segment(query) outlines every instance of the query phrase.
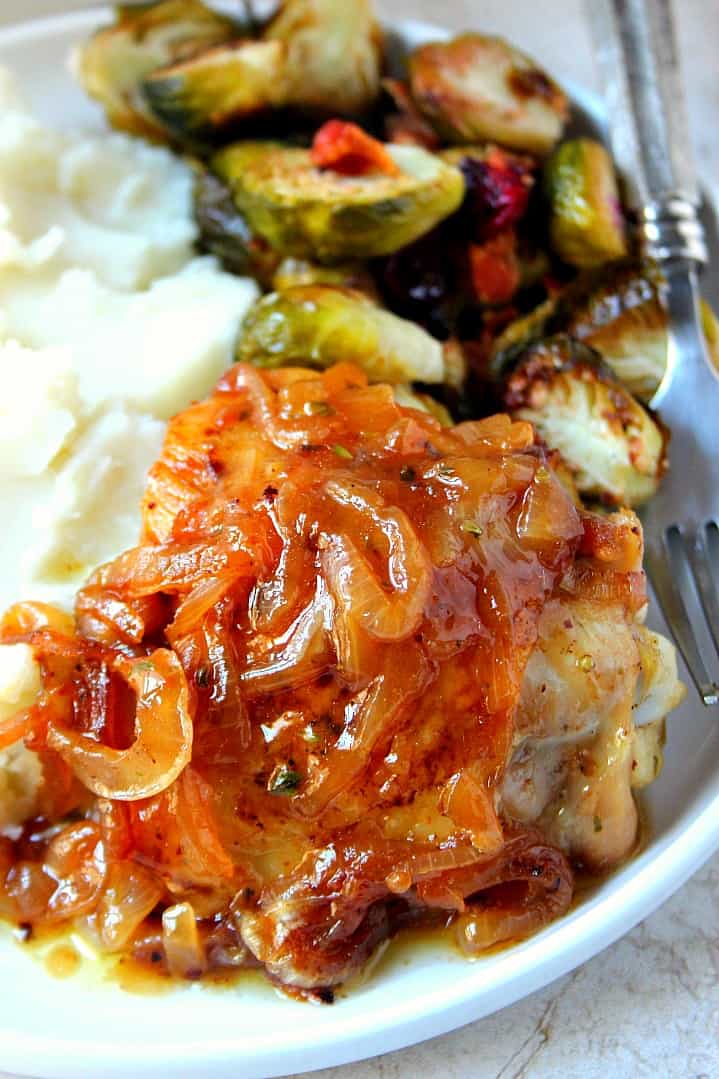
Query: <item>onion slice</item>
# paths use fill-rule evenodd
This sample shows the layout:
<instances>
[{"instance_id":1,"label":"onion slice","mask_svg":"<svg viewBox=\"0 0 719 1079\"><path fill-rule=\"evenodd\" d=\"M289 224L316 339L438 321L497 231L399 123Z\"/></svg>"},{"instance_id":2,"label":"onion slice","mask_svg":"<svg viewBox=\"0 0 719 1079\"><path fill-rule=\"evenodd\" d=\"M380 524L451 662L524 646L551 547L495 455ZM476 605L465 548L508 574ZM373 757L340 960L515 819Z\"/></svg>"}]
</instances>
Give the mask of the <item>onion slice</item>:
<instances>
[{"instance_id":1,"label":"onion slice","mask_svg":"<svg viewBox=\"0 0 719 1079\"><path fill-rule=\"evenodd\" d=\"M162 934L163 946L169 972L174 976L192 979L198 978L204 973L207 965L203 946L199 936L194 910L190 903L182 902L166 909L162 916Z\"/></svg>"},{"instance_id":2,"label":"onion slice","mask_svg":"<svg viewBox=\"0 0 719 1079\"><path fill-rule=\"evenodd\" d=\"M188 703L188 689L184 673L177 657L167 649L157 649L150 657L131 660L119 656L113 664L137 695L135 725L136 739L128 749L120 750L110 748L83 734L51 723L48 730L48 745L67 761L83 784L94 793L102 797L130 801L146 798L164 790L177 778L191 758L193 729Z\"/></svg>"},{"instance_id":3,"label":"onion slice","mask_svg":"<svg viewBox=\"0 0 719 1079\"><path fill-rule=\"evenodd\" d=\"M388 550L386 568L390 590L385 589L365 557L344 530L329 533L322 555L322 567L328 584L337 604L339 616L356 618L364 630L375 638L386 641L397 641L409 637L418 627L431 591L431 567L427 553L406 514L400 508L387 506L373 491L332 481L325 485L326 494L347 511L354 535L361 536L373 533L382 539Z\"/></svg>"}]
</instances>

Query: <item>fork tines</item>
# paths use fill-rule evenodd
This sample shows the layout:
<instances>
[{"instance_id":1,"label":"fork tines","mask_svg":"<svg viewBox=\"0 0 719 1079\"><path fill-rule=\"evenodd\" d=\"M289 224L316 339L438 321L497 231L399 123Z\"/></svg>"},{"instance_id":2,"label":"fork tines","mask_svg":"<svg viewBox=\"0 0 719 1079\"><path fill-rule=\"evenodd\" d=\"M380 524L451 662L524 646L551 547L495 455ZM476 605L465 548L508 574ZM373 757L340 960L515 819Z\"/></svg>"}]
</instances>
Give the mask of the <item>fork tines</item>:
<instances>
[{"instance_id":1,"label":"fork tines","mask_svg":"<svg viewBox=\"0 0 719 1079\"><path fill-rule=\"evenodd\" d=\"M664 614L702 699L706 706L719 704L719 685L708 673L702 652L702 642L708 654L713 642L714 650L719 656L719 592L717 586L719 579L719 527L714 519L696 528L677 524L670 525L663 534L661 544L647 549L645 562L649 576ZM710 632L701 634L704 623Z\"/></svg>"}]
</instances>

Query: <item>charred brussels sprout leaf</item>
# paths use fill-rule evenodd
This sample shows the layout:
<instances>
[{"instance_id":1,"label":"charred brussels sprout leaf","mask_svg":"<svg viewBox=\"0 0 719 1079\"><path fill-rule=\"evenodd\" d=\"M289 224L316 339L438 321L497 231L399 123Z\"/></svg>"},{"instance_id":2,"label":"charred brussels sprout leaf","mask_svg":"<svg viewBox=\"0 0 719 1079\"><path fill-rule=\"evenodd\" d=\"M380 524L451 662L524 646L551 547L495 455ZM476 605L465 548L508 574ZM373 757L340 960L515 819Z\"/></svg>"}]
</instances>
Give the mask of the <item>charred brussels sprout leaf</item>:
<instances>
[{"instance_id":1,"label":"charred brussels sprout leaf","mask_svg":"<svg viewBox=\"0 0 719 1079\"><path fill-rule=\"evenodd\" d=\"M241 142L226 148L212 158L212 167L232 191L236 205L253 229L283 254L327 263L389 254L410 243L459 207L464 191L462 173L420 148L407 146L387 147L400 170L398 177L379 173L351 177L315 167L308 150L261 142Z\"/></svg>"},{"instance_id":2,"label":"charred brussels sprout leaf","mask_svg":"<svg viewBox=\"0 0 719 1079\"><path fill-rule=\"evenodd\" d=\"M266 39L283 43L287 51L287 101L294 106L325 114L357 115L364 112L373 105L380 91L381 37L369 0L352 0L346 3L335 0L286 0L279 13L266 32Z\"/></svg>"},{"instance_id":3,"label":"charred brussels sprout leaf","mask_svg":"<svg viewBox=\"0 0 719 1079\"><path fill-rule=\"evenodd\" d=\"M558 86L529 57L500 38L474 34L464 34L446 43L431 43L418 48L409 59L410 85L414 100L443 137L452 142L464 143L494 141L508 147L543 154L549 151L559 139L568 112L566 97Z\"/></svg>"},{"instance_id":4,"label":"charred brussels sprout leaf","mask_svg":"<svg viewBox=\"0 0 719 1079\"><path fill-rule=\"evenodd\" d=\"M161 0L161 2L133 7L125 5L118 9L115 23L96 32L80 49L76 58L76 71L80 82L87 93L104 107L109 121L115 127L135 133L161 138L164 134L164 128L154 121L140 95L140 84L151 72L166 65L178 63L207 49L231 39L237 31L232 21L219 15L197 0Z\"/></svg>"},{"instance_id":5,"label":"charred brussels sprout leaf","mask_svg":"<svg viewBox=\"0 0 719 1079\"><path fill-rule=\"evenodd\" d=\"M542 437L552 449L558 450L574 475L577 488L582 495L613 505L635 506L649 499L656 491L665 463L665 436L653 418L616 379L594 351L566 336L560 335L530 347L507 378L504 388L504 403L513 416L532 422Z\"/></svg>"},{"instance_id":6,"label":"charred brussels sprout leaf","mask_svg":"<svg viewBox=\"0 0 719 1079\"><path fill-rule=\"evenodd\" d=\"M279 42L241 41L218 46L190 59L152 72L141 84L142 97L153 118L174 137L181 141L209 140L217 133L256 113L281 105L284 99L284 50Z\"/></svg>"},{"instance_id":7,"label":"charred brussels sprout leaf","mask_svg":"<svg viewBox=\"0 0 719 1079\"><path fill-rule=\"evenodd\" d=\"M565 141L553 154L545 168L544 184L550 207L550 238L553 249L565 261L578 267L592 267L626 256L625 231L614 168L610 156L601 144L588 138Z\"/></svg>"},{"instance_id":8,"label":"charred brussels sprout leaf","mask_svg":"<svg viewBox=\"0 0 719 1079\"><path fill-rule=\"evenodd\" d=\"M544 336L556 310L556 302L549 298L528 313L508 324L494 340L491 348L488 368L488 372L493 379L498 379L506 372L521 353Z\"/></svg>"},{"instance_id":9,"label":"charred brussels sprout leaf","mask_svg":"<svg viewBox=\"0 0 719 1079\"><path fill-rule=\"evenodd\" d=\"M195 177L194 190L194 215L199 231L199 243L203 249L217 256L228 270L237 274L248 274L256 278L265 286L270 283L280 258L264 239L255 235L244 218L236 208L229 189L213 174L199 167Z\"/></svg>"},{"instance_id":10,"label":"charred brussels sprout leaf","mask_svg":"<svg viewBox=\"0 0 719 1079\"><path fill-rule=\"evenodd\" d=\"M236 352L236 360L270 368L296 364L327 368L340 358L361 367L371 380L398 383L417 380L430 383L441 383L444 371L441 344L417 326L378 307L360 293L328 286L299 286L263 297L246 317Z\"/></svg>"}]
</instances>

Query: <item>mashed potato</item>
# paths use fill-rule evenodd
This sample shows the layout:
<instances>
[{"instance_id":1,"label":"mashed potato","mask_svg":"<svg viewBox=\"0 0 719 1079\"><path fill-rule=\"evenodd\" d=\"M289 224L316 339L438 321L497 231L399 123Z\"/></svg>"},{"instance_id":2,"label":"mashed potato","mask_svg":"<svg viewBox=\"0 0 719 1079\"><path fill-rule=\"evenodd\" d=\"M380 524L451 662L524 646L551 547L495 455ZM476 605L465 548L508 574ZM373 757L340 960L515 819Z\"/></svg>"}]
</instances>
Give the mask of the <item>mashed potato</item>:
<instances>
[{"instance_id":1,"label":"mashed potato","mask_svg":"<svg viewBox=\"0 0 719 1079\"><path fill-rule=\"evenodd\" d=\"M9 72L0 69L0 378L0 494L5 522L0 570L0 610L21 599L37 599L70 607L77 589L91 569L137 541L140 501L147 469L160 450L167 418L207 391L229 363L238 325L258 293L254 282L223 273L214 259L195 257L190 170L168 152L120 134L90 135L47 130L19 101ZM21 746L0 755L0 828L15 824L30 812L41 777L37 760ZM0 718L17 707L18 680L23 672L31 682L32 658L9 658L3 648L0 655Z\"/></svg>"}]
</instances>

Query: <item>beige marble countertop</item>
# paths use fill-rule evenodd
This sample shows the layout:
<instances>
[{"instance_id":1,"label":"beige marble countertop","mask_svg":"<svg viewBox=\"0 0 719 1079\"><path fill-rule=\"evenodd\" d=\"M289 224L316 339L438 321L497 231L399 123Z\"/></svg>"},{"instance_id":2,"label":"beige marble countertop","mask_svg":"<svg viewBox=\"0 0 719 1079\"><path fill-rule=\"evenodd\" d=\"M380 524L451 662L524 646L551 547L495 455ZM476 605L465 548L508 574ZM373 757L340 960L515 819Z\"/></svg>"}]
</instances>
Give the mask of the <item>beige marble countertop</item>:
<instances>
[{"instance_id":1,"label":"beige marble countertop","mask_svg":"<svg viewBox=\"0 0 719 1079\"><path fill-rule=\"evenodd\" d=\"M501 1012L433 1041L369 1061L313 1073L318 1079L491 1079L606 1079L643 1079L713 1079L719 1075L719 854L656 913L613 946L571 974ZM581 0L443 0L384 0L378 7L387 15L423 18L461 29L478 28L505 35L541 60L558 77L596 88L597 77ZM719 81L715 49L719 34L719 0L675 0L692 132L703 181L719 204Z\"/></svg>"}]
</instances>

